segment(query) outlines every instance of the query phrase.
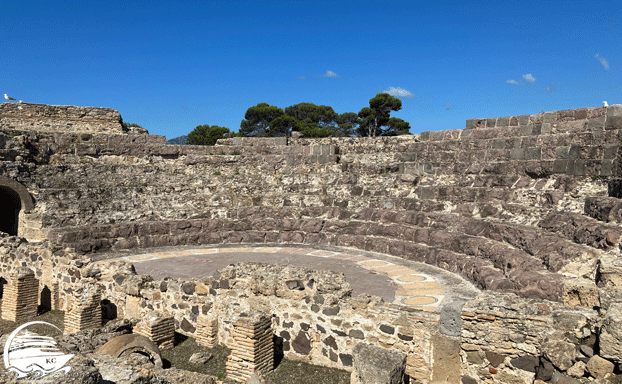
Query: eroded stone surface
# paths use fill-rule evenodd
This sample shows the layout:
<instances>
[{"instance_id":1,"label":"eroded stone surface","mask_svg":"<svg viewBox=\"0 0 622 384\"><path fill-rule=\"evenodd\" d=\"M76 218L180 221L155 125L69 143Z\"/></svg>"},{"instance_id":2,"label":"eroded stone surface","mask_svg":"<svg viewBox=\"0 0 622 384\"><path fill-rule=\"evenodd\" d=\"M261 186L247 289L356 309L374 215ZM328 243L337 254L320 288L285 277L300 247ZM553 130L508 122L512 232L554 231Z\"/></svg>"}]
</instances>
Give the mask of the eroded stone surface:
<instances>
[{"instance_id":1,"label":"eroded stone surface","mask_svg":"<svg viewBox=\"0 0 622 384\"><path fill-rule=\"evenodd\" d=\"M406 355L397 351L389 350L359 342L352 350L353 356L353 364L360 383L363 384L399 384L403 383L406 364Z\"/></svg>"},{"instance_id":2,"label":"eroded stone surface","mask_svg":"<svg viewBox=\"0 0 622 384\"><path fill-rule=\"evenodd\" d=\"M600 352L602 357L617 362L622 362L622 304L618 303L611 306L605 315L600 335Z\"/></svg>"}]
</instances>

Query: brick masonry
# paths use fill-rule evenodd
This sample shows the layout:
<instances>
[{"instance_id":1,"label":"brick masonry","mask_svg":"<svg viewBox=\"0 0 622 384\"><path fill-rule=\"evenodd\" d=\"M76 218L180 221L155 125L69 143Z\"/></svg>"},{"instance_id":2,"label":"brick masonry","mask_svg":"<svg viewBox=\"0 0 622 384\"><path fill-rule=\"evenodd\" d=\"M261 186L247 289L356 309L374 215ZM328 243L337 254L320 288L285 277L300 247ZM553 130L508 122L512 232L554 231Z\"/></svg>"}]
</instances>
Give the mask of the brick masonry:
<instances>
[{"instance_id":1,"label":"brick masonry","mask_svg":"<svg viewBox=\"0 0 622 384\"><path fill-rule=\"evenodd\" d=\"M204 346L210 348L214 348L219 344L218 333L218 319L215 317L210 317L202 315L197 318L196 341L198 345Z\"/></svg>"},{"instance_id":2,"label":"brick masonry","mask_svg":"<svg viewBox=\"0 0 622 384\"><path fill-rule=\"evenodd\" d=\"M228 357L226 365L227 376L238 382L247 382L253 372L257 371L266 374L272 371L274 367L274 353L272 325L271 317L262 313L249 315L248 317L242 316L233 324L234 330L231 336L234 340L232 347L231 353Z\"/></svg>"},{"instance_id":3,"label":"brick masonry","mask_svg":"<svg viewBox=\"0 0 622 384\"><path fill-rule=\"evenodd\" d=\"M97 288L93 286L85 285L82 290L70 296L66 309L64 323L64 334L70 334L91 329L99 329L102 324L101 294Z\"/></svg>"},{"instance_id":4,"label":"brick masonry","mask_svg":"<svg viewBox=\"0 0 622 384\"><path fill-rule=\"evenodd\" d=\"M34 272L28 268L19 268L10 274L3 291L2 310L2 319L12 321L22 321L25 319L31 318L37 315L38 305L38 301L39 282L35 277Z\"/></svg>"},{"instance_id":5,"label":"brick masonry","mask_svg":"<svg viewBox=\"0 0 622 384\"><path fill-rule=\"evenodd\" d=\"M150 313L141 320L134 329L134 333L140 334L148 338L156 344L161 351L172 349L174 345L174 331L175 333L174 316L166 315L155 311Z\"/></svg>"}]
</instances>

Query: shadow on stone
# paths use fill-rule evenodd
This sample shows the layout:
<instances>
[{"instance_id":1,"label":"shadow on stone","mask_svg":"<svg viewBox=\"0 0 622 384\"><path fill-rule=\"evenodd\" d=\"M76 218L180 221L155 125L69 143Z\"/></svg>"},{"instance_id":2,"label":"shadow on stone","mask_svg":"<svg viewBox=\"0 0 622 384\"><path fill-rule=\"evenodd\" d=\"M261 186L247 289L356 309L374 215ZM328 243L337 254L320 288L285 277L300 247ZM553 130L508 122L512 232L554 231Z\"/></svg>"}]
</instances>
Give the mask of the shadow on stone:
<instances>
[{"instance_id":1,"label":"shadow on stone","mask_svg":"<svg viewBox=\"0 0 622 384\"><path fill-rule=\"evenodd\" d=\"M274 350L274 368L278 367L284 357L283 346L283 338L275 335L273 336Z\"/></svg>"}]
</instances>

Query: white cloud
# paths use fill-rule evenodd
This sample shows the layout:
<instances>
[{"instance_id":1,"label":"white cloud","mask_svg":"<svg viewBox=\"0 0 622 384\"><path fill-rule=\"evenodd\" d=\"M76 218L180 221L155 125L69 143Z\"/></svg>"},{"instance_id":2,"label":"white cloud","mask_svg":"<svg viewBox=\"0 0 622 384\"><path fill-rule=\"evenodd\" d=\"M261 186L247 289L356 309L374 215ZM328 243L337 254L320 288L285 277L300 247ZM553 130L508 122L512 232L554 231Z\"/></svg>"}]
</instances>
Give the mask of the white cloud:
<instances>
[{"instance_id":1,"label":"white cloud","mask_svg":"<svg viewBox=\"0 0 622 384\"><path fill-rule=\"evenodd\" d=\"M408 91L402 88L398 87L389 87L389 88L383 91L383 93L387 93L395 97L401 98L399 97L410 98L415 96L415 95Z\"/></svg>"},{"instance_id":2,"label":"white cloud","mask_svg":"<svg viewBox=\"0 0 622 384\"><path fill-rule=\"evenodd\" d=\"M447 104L446 105L446 109L448 110L454 107L452 106L454 105Z\"/></svg>"},{"instance_id":3,"label":"white cloud","mask_svg":"<svg viewBox=\"0 0 622 384\"><path fill-rule=\"evenodd\" d=\"M508 82L506 83L511 84L519 84L516 80L511 79L506 81Z\"/></svg>"},{"instance_id":4,"label":"white cloud","mask_svg":"<svg viewBox=\"0 0 622 384\"><path fill-rule=\"evenodd\" d=\"M551 93L552 92L557 88L558 84L559 83L555 83L551 82L546 88L547 92Z\"/></svg>"},{"instance_id":5,"label":"white cloud","mask_svg":"<svg viewBox=\"0 0 622 384\"><path fill-rule=\"evenodd\" d=\"M303 80L307 77L303 76L298 76L297 78L300 80Z\"/></svg>"},{"instance_id":6,"label":"white cloud","mask_svg":"<svg viewBox=\"0 0 622 384\"><path fill-rule=\"evenodd\" d=\"M604 58L599 56L599 54L596 54L595 57L596 58L599 60L605 69L605 70L609 70L609 65L608 61Z\"/></svg>"},{"instance_id":7,"label":"white cloud","mask_svg":"<svg viewBox=\"0 0 622 384\"><path fill-rule=\"evenodd\" d=\"M321 75L321 77L334 78L340 77L334 72L329 70L328 69L324 75Z\"/></svg>"},{"instance_id":8,"label":"white cloud","mask_svg":"<svg viewBox=\"0 0 622 384\"><path fill-rule=\"evenodd\" d=\"M532 85L536 82L536 78L530 73L528 74L523 75L523 78Z\"/></svg>"},{"instance_id":9,"label":"white cloud","mask_svg":"<svg viewBox=\"0 0 622 384\"><path fill-rule=\"evenodd\" d=\"M182 105L181 108L185 110L185 109L189 109L187 107Z\"/></svg>"}]
</instances>

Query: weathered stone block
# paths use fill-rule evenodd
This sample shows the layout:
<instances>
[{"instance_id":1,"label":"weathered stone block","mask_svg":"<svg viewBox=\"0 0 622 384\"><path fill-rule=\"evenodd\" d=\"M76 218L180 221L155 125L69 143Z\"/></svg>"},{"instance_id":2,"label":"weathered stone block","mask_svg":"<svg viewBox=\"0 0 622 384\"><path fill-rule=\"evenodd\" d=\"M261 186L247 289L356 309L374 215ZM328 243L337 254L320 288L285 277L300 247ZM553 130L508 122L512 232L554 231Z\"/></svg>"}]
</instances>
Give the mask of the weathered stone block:
<instances>
[{"instance_id":1,"label":"weathered stone block","mask_svg":"<svg viewBox=\"0 0 622 384\"><path fill-rule=\"evenodd\" d=\"M511 150L510 155L510 160L524 160L525 158L525 152L524 148L515 148Z\"/></svg>"},{"instance_id":2,"label":"weathered stone block","mask_svg":"<svg viewBox=\"0 0 622 384\"><path fill-rule=\"evenodd\" d=\"M542 346L542 351L545 357L555 366L560 370L565 371L573 365L573 360L575 356L575 347L573 344L560 340L546 341Z\"/></svg>"},{"instance_id":3,"label":"weathered stone block","mask_svg":"<svg viewBox=\"0 0 622 384\"><path fill-rule=\"evenodd\" d=\"M510 125L510 117L499 117L498 119L497 117L496 127L506 127Z\"/></svg>"},{"instance_id":4,"label":"weathered stone block","mask_svg":"<svg viewBox=\"0 0 622 384\"><path fill-rule=\"evenodd\" d=\"M588 362L586 368L587 370L593 377L598 379L603 378L608 374L613 372L614 368L614 364L611 362L597 355L591 357Z\"/></svg>"},{"instance_id":5,"label":"weathered stone block","mask_svg":"<svg viewBox=\"0 0 622 384\"><path fill-rule=\"evenodd\" d=\"M510 364L516 368L530 372L535 372L536 368L539 364L539 358L534 356L527 355L516 358L510 360Z\"/></svg>"},{"instance_id":6,"label":"weathered stone block","mask_svg":"<svg viewBox=\"0 0 622 384\"><path fill-rule=\"evenodd\" d=\"M529 148L525 148L525 160L540 160L541 158L541 148L539 147L531 147Z\"/></svg>"},{"instance_id":7,"label":"weathered stone block","mask_svg":"<svg viewBox=\"0 0 622 384\"><path fill-rule=\"evenodd\" d=\"M568 159L570 147L568 146L561 146L555 148L555 155L556 159L565 160L563 159Z\"/></svg>"},{"instance_id":8,"label":"weathered stone block","mask_svg":"<svg viewBox=\"0 0 622 384\"><path fill-rule=\"evenodd\" d=\"M562 299L565 305L572 307L578 306L591 307L600 307L599 291L598 287L592 281L585 279L574 279L572 280L568 280L564 282L563 294Z\"/></svg>"},{"instance_id":9,"label":"weathered stone block","mask_svg":"<svg viewBox=\"0 0 622 384\"><path fill-rule=\"evenodd\" d=\"M618 129L622 129L622 105L612 105L608 107L607 106L605 129L610 130Z\"/></svg>"},{"instance_id":10,"label":"weathered stone block","mask_svg":"<svg viewBox=\"0 0 622 384\"><path fill-rule=\"evenodd\" d=\"M462 320L461 316L462 308L465 302L463 301L454 301L444 305L441 309L440 320L440 332L448 336L452 336L457 337L461 336L462 326Z\"/></svg>"},{"instance_id":11,"label":"weathered stone block","mask_svg":"<svg viewBox=\"0 0 622 384\"><path fill-rule=\"evenodd\" d=\"M616 252L603 254L600 258L598 265L598 283L606 287L611 287L622 288L622 262Z\"/></svg>"},{"instance_id":12,"label":"weathered stone block","mask_svg":"<svg viewBox=\"0 0 622 384\"><path fill-rule=\"evenodd\" d=\"M604 317L599 340L600 350L600 356L618 363L622 362L622 303L615 303L610 306Z\"/></svg>"},{"instance_id":13,"label":"weathered stone block","mask_svg":"<svg viewBox=\"0 0 622 384\"><path fill-rule=\"evenodd\" d=\"M525 126L520 126L520 135L523 136L529 136L533 134L534 126L532 125L523 125Z\"/></svg>"},{"instance_id":14,"label":"weathered stone block","mask_svg":"<svg viewBox=\"0 0 622 384\"><path fill-rule=\"evenodd\" d=\"M396 350L389 350L363 343L359 343L352 349L353 362L355 373L361 384L402 384L404 381L404 377L407 355Z\"/></svg>"},{"instance_id":15,"label":"weathered stone block","mask_svg":"<svg viewBox=\"0 0 622 384\"><path fill-rule=\"evenodd\" d=\"M543 116L542 122L545 123L553 123L557 121L557 112L553 111L555 112L545 112Z\"/></svg>"},{"instance_id":16,"label":"weathered stone block","mask_svg":"<svg viewBox=\"0 0 622 384\"><path fill-rule=\"evenodd\" d=\"M441 335L432 336L434 366L432 368L432 378L431 382L436 383L455 383L459 382L461 377L460 358L460 339Z\"/></svg>"}]
</instances>

